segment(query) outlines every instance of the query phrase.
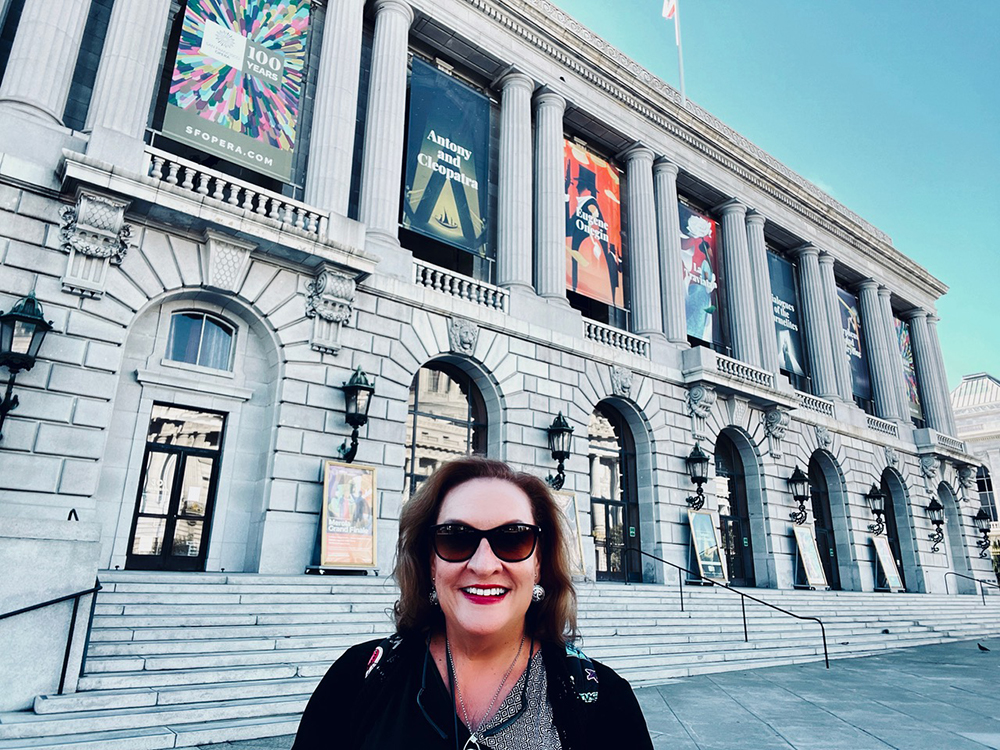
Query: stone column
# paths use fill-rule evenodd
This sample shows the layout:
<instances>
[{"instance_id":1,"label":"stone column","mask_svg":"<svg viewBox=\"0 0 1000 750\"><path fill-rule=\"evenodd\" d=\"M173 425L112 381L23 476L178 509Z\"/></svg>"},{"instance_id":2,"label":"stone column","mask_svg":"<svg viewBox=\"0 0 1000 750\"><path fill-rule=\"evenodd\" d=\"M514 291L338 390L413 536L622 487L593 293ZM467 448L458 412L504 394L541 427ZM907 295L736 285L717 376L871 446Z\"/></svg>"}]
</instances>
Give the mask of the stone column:
<instances>
[{"instance_id":1,"label":"stone column","mask_svg":"<svg viewBox=\"0 0 1000 750\"><path fill-rule=\"evenodd\" d=\"M687 327L678 204L676 181L678 166L662 158L654 164L653 170L657 218L657 228L660 256L660 285L663 302L664 333L671 343L687 344Z\"/></svg>"},{"instance_id":2,"label":"stone column","mask_svg":"<svg viewBox=\"0 0 1000 750\"><path fill-rule=\"evenodd\" d=\"M91 1L87 0L26 0L10 53L0 89L0 110L23 112L47 122L61 125Z\"/></svg>"},{"instance_id":3,"label":"stone column","mask_svg":"<svg viewBox=\"0 0 1000 750\"><path fill-rule=\"evenodd\" d=\"M943 389L939 380L939 375L933 351L933 345L927 325L927 311L918 308L906 312L903 318L909 321L918 385L925 419L927 426L939 432L950 434L950 427L946 410L942 400Z\"/></svg>"},{"instance_id":4,"label":"stone column","mask_svg":"<svg viewBox=\"0 0 1000 750\"><path fill-rule=\"evenodd\" d=\"M403 154L407 67L408 35L413 16L412 7L403 0L375 0L375 24L362 169L359 220L366 225L369 233L390 244L398 245L398 226Z\"/></svg>"},{"instance_id":5,"label":"stone column","mask_svg":"<svg viewBox=\"0 0 1000 750\"><path fill-rule=\"evenodd\" d=\"M761 351L761 366L766 370L777 375L779 371L776 334L774 320L772 296L764 231L765 217L756 211L750 211L747 215L747 233L758 324L758 335Z\"/></svg>"},{"instance_id":6,"label":"stone column","mask_svg":"<svg viewBox=\"0 0 1000 750\"><path fill-rule=\"evenodd\" d=\"M886 337L878 295L878 283L872 279L866 279L859 284L858 289L867 358L870 363L872 386L876 409L879 416L886 419L898 418L899 401L895 392L895 385L891 371L889 342Z\"/></svg>"},{"instance_id":7,"label":"stone column","mask_svg":"<svg viewBox=\"0 0 1000 750\"><path fill-rule=\"evenodd\" d=\"M813 394L825 398L833 398L838 396L837 384L831 352L831 330L827 319L829 315L819 265L819 251L815 246L807 244L793 251L799 262L799 272L802 286L801 295L803 306L803 322L812 379Z\"/></svg>"},{"instance_id":8,"label":"stone column","mask_svg":"<svg viewBox=\"0 0 1000 750\"><path fill-rule=\"evenodd\" d=\"M551 91L544 90L536 96L535 205L537 292L543 297L569 304L566 300L566 205L565 198L563 117L566 103L561 96Z\"/></svg>"},{"instance_id":9,"label":"stone column","mask_svg":"<svg viewBox=\"0 0 1000 750\"><path fill-rule=\"evenodd\" d=\"M853 403L853 389L850 368L847 354L834 269L834 258L826 252L819 255L819 265L827 311L827 320L830 330L832 348L831 353L838 396L847 403Z\"/></svg>"},{"instance_id":10,"label":"stone column","mask_svg":"<svg viewBox=\"0 0 1000 750\"><path fill-rule=\"evenodd\" d=\"M743 362L759 367L761 363L758 340L758 321L747 237L746 220L747 206L734 199L716 207L722 216L722 263L725 280L725 288L729 319L730 340L735 358Z\"/></svg>"},{"instance_id":11,"label":"stone column","mask_svg":"<svg viewBox=\"0 0 1000 750\"><path fill-rule=\"evenodd\" d=\"M936 364L941 391L942 404L949 428L948 435L957 436L957 428L951 403L946 370L937 330L937 325L939 318L935 315L929 314L927 320L928 330L931 343L931 348Z\"/></svg>"},{"instance_id":12,"label":"stone column","mask_svg":"<svg viewBox=\"0 0 1000 750\"><path fill-rule=\"evenodd\" d=\"M630 275L632 306L633 332L664 342L660 287L660 274L657 241L656 215L652 167L654 158L653 152L645 146L639 145L630 149L625 155L627 172L629 245L631 258Z\"/></svg>"},{"instance_id":13,"label":"stone column","mask_svg":"<svg viewBox=\"0 0 1000 750\"><path fill-rule=\"evenodd\" d=\"M502 90L497 210L497 247L499 284L504 287L519 287L532 292L532 154L531 97L535 84L530 77L518 72L511 72L500 81Z\"/></svg>"},{"instance_id":14,"label":"stone column","mask_svg":"<svg viewBox=\"0 0 1000 750\"><path fill-rule=\"evenodd\" d=\"M901 421L907 423L911 422L909 394L903 367L903 360L891 305L891 291L885 287L880 287L878 293L882 319L890 346L890 356L889 360L892 377L895 384L894 389L898 404L897 410Z\"/></svg>"},{"instance_id":15,"label":"stone column","mask_svg":"<svg viewBox=\"0 0 1000 750\"><path fill-rule=\"evenodd\" d=\"M361 57L364 0L333 0L327 6L309 146L309 155L304 197L306 202L324 211L346 215L348 210L354 156Z\"/></svg>"}]
</instances>

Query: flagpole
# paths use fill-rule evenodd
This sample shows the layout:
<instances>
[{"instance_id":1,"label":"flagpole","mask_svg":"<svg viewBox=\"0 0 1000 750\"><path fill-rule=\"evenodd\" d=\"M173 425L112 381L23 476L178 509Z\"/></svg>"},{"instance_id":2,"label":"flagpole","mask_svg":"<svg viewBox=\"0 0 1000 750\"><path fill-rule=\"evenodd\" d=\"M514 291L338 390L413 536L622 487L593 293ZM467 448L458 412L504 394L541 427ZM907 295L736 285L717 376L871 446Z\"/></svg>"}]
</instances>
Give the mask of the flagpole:
<instances>
[{"instance_id":1,"label":"flagpole","mask_svg":"<svg viewBox=\"0 0 1000 750\"><path fill-rule=\"evenodd\" d=\"M680 0L675 0L674 5L675 38L678 51L680 91L682 100L682 106L686 108L686 99L684 81L684 74L682 48L679 13Z\"/></svg>"}]
</instances>

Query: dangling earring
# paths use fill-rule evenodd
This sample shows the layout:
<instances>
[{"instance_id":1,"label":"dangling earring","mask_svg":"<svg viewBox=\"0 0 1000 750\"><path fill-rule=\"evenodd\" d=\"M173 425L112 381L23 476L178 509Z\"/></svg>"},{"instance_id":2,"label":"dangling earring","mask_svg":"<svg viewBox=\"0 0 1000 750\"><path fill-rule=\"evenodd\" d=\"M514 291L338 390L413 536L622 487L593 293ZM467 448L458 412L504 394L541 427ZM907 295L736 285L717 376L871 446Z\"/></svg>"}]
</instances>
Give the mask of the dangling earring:
<instances>
[{"instance_id":1,"label":"dangling earring","mask_svg":"<svg viewBox=\"0 0 1000 750\"><path fill-rule=\"evenodd\" d=\"M546 593L543 587L539 584L534 584L532 591L532 601L539 602L544 599Z\"/></svg>"},{"instance_id":2,"label":"dangling earring","mask_svg":"<svg viewBox=\"0 0 1000 750\"><path fill-rule=\"evenodd\" d=\"M431 605L435 607L439 606L439 599L437 591L433 581L432 582L432 587L428 595L428 599Z\"/></svg>"}]
</instances>

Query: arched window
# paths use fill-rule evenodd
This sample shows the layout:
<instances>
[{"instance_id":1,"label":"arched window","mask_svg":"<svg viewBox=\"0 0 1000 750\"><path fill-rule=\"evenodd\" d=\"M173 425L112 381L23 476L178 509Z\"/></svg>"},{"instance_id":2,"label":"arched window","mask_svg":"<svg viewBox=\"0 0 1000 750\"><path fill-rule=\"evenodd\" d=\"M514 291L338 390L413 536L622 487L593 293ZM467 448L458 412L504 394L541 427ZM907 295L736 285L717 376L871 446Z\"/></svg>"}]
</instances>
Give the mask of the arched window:
<instances>
[{"instance_id":1,"label":"arched window","mask_svg":"<svg viewBox=\"0 0 1000 750\"><path fill-rule=\"evenodd\" d=\"M999 521L998 516L993 487L990 472L985 466L980 466L977 472L977 489L982 507L993 522Z\"/></svg>"},{"instance_id":2,"label":"arched window","mask_svg":"<svg viewBox=\"0 0 1000 750\"><path fill-rule=\"evenodd\" d=\"M730 585L753 587L755 582L749 513L744 465L734 442L727 434L721 433L717 439L715 452L716 478L715 494L719 504L720 525L722 544L727 560L727 568Z\"/></svg>"},{"instance_id":3,"label":"arched window","mask_svg":"<svg viewBox=\"0 0 1000 750\"><path fill-rule=\"evenodd\" d=\"M166 359L216 370L232 370L232 356L235 328L221 319L203 312L188 311L174 313L171 317L170 332L166 350Z\"/></svg>"},{"instance_id":4,"label":"arched window","mask_svg":"<svg viewBox=\"0 0 1000 750\"><path fill-rule=\"evenodd\" d=\"M468 375L455 366L440 361L423 366L417 373L410 388L407 424L404 489L404 496L409 497L416 491L420 483L441 464L449 460L473 454L486 455L487 435L486 408L481 394Z\"/></svg>"}]
</instances>

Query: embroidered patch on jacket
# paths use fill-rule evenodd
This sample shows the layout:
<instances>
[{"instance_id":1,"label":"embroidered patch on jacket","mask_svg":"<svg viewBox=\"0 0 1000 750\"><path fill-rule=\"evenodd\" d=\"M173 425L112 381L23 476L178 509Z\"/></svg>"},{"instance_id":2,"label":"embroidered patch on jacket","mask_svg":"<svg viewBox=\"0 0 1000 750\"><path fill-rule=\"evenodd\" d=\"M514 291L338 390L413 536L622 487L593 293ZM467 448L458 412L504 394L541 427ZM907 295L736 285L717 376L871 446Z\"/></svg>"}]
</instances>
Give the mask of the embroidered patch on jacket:
<instances>
[{"instance_id":1,"label":"embroidered patch on jacket","mask_svg":"<svg viewBox=\"0 0 1000 750\"><path fill-rule=\"evenodd\" d=\"M381 645L375 648L369 660L365 675L366 679L382 658L384 652Z\"/></svg>"}]
</instances>

